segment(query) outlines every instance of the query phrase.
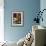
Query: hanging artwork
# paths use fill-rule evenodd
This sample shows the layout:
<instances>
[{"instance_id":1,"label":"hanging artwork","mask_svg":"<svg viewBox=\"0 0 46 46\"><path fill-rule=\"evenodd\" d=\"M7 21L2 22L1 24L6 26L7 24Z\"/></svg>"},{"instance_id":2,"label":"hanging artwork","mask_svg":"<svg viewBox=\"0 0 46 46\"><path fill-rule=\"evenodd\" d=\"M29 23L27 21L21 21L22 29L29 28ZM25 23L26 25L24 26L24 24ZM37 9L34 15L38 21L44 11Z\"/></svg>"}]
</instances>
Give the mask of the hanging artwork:
<instances>
[{"instance_id":1,"label":"hanging artwork","mask_svg":"<svg viewBox=\"0 0 46 46\"><path fill-rule=\"evenodd\" d=\"M16 11L12 12L12 26L23 26L23 12L21 11Z\"/></svg>"}]
</instances>

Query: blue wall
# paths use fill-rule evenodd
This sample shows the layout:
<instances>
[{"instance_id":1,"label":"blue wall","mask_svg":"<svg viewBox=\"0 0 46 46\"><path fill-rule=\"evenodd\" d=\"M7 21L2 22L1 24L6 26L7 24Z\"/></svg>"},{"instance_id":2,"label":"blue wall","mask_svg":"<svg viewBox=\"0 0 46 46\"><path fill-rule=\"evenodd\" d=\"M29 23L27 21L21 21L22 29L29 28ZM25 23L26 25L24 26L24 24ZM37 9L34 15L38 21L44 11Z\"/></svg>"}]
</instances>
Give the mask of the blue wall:
<instances>
[{"instance_id":1,"label":"blue wall","mask_svg":"<svg viewBox=\"0 0 46 46\"><path fill-rule=\"evenodd\" d=\"M44 26L45 28L46 26L46 10L43 12L42 18L43 16L43 21L44 22L40 21L40 25ZM46 4L46 0L41 0L40 3L40 10L43 11L41 10L46 9Z\"/></svg>"},{"instance_id":2,"label":"blue wall","mask_svg":"<svg viewBox=\"0 0 46 46\"><path fill-rule=\"evenodd\" d=\"M25 36L30 30L31 32L33 18L37 16L36 15L35 12L38 11L39 11L40 7L40 0L4 0L5 3L4 4L5 8L4 6L4 28L5 34L4 32L5 38L5 40L10 41L17 41L21 38ZM11 15L12 11L16 10L24 11L24 27L12 27L11 24L11 19L12 13Z\"/></svg>"}]
</instances>

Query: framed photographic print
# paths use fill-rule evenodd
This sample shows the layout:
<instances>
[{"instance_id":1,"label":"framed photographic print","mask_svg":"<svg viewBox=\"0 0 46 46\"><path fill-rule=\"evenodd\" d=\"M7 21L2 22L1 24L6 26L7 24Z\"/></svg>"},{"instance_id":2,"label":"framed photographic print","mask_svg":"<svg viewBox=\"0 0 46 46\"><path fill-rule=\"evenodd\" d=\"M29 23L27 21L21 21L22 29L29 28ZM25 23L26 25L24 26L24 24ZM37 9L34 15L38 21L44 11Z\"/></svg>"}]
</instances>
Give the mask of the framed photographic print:
<instances>
[{"instance_id":1,"label":"framed photographic print","mask_svg":"<svg viewBox=\"0 0 46 46\"><path fill-rule=\"evenodd\" d=\"M12 26L23 26L23 16L24 16L22 11L15 11L13 12L12 13Z\"/></svg>"}]
</instances>

